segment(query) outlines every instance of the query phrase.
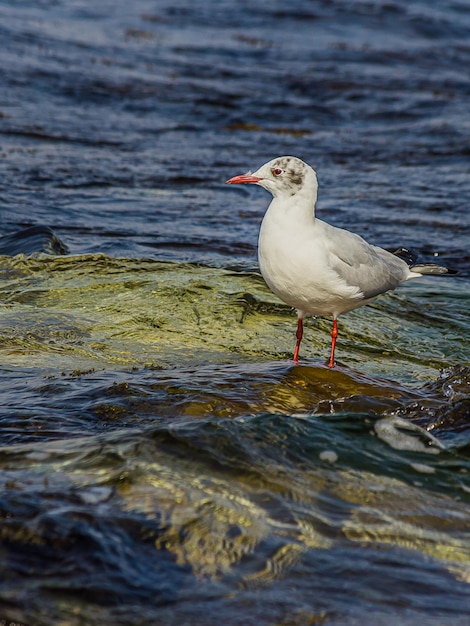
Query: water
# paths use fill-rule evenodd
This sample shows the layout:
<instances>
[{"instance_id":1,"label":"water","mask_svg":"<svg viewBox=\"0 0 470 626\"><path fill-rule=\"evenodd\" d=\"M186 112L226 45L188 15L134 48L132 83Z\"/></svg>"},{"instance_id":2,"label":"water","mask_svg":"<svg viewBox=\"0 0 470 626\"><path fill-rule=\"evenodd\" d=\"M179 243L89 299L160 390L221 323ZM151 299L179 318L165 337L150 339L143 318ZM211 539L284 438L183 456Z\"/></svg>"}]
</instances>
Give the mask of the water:
<instances>
[{"instance_id":1,"label":"water","mask_svg":"<svg viewBox=\"0 0 470 626\"><path fill-rule=\"evenodd\" d=\"M464 1L362 2L298 0L289 3L205 2L44 2L0 3L1 58L0 127L1 271L0 348L0 533L1 537L0 620L27 625L242 625L467 624L470 609L469 474L470 406L469 329L469 46L470 9ZM224 180L282 154L299 155L315 167L320 181L319 216L386 248L410 247L426 262L438 262L459 270L458 278L422 279L341 318L336 370L327 370L330 320L307 321L300 366L291 362L296 316L268 291L257 271L256 246L259 223L270 198L261 189L224 187Z\"/></svg>"}]
</instances>

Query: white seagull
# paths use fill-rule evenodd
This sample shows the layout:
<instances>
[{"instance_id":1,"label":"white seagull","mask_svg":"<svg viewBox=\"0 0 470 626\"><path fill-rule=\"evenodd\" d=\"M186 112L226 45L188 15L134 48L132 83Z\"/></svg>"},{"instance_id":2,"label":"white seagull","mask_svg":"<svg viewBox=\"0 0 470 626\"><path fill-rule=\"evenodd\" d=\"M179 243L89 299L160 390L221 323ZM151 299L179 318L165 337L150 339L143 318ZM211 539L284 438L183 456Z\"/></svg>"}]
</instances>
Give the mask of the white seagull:
<instances>
[{"instance_id":1,"label":"white seagull","mask_svg":"<svg viewBox=\"0 0 470 626\"><path fill-rule=\"evenodd\" d=\"M283 301L297 310L298 318L294 362L298 363L299 351L303 333L303 318L307 315L332 316L333 322L331 352L327 367L334 367L335 347L338 334L337 319L339 315L369 303L375 297L387 291L392 290L405 281L427 274L437 275L456 272L434 264L415 265L416 255L403 248L393 253L368 243L358 235L343 229L335 227L315 217L315 208L318 186L316 172L307 164L294 156L283 156L272 160L255 171L228 179L227 184L257 184L269 191L273 197L261 225L258 246L258 256L261 273L270 289Z\"/></svg>"}]
</instances>

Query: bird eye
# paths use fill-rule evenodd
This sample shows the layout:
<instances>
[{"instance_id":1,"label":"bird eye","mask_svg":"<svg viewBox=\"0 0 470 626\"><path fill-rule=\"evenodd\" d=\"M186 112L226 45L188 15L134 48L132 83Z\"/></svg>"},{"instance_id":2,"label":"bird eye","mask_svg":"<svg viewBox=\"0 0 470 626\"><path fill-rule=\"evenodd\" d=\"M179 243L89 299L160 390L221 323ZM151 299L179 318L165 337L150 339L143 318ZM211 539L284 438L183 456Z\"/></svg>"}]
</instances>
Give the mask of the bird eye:
<instances>
[{"instance_id":1,"label":"bird eye","mask_svg":"<svg viewBox=\"0 0 470 626\"><path fill-rule=\"evenodd\" d=\"M272 172L274 176L278 177L279 176L283 173L283 170L279 168L274 168Z\"/></svg>"}]
</instances>

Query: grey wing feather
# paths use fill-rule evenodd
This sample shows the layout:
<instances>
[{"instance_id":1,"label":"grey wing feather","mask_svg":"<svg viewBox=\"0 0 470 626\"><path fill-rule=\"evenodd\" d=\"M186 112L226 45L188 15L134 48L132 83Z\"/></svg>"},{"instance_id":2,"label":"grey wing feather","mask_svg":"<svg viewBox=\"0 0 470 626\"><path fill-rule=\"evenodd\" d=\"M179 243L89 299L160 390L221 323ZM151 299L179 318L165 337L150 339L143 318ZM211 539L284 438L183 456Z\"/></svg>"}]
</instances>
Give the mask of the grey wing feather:
<instances>
[{"instance_id":1,"label":"grey wing feather","mask_svg":"<svg viewBox=\"0 0 470 626\"><path fill-rule=\"evenodd\" d=\"M328 248L332 258L331 267L348 285L357 286L362 292L364 299L369 299L387 291L395 288L409 277L410 273L407 263L403 260L382 248L368 244L364 239L357 235L331 226L326 232L328 236Z\"/></svg>"}]
</instances>

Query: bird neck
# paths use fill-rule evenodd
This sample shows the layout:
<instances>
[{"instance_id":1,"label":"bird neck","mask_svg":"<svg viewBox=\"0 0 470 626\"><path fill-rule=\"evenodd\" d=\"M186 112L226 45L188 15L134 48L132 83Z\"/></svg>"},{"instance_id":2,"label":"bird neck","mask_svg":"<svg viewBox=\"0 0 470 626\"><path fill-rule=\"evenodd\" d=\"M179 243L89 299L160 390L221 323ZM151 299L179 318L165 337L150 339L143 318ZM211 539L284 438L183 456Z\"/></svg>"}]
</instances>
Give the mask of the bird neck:
<instances>
[{"instance_id":1,"label":"bird neck","mask_svg":"<svg viewBox=\"0 0 470 626\"><path fill-rule=\"evenodd\" d=\"M277 217L278 221L287 222L296 228L302 228L313 224L315 220L315 208L317 197L317 190L312 188L308 189L304 188L294 195L287 197L278 197L274 198L269 207L269 212Z\"/></svg>"}]
</instances>

